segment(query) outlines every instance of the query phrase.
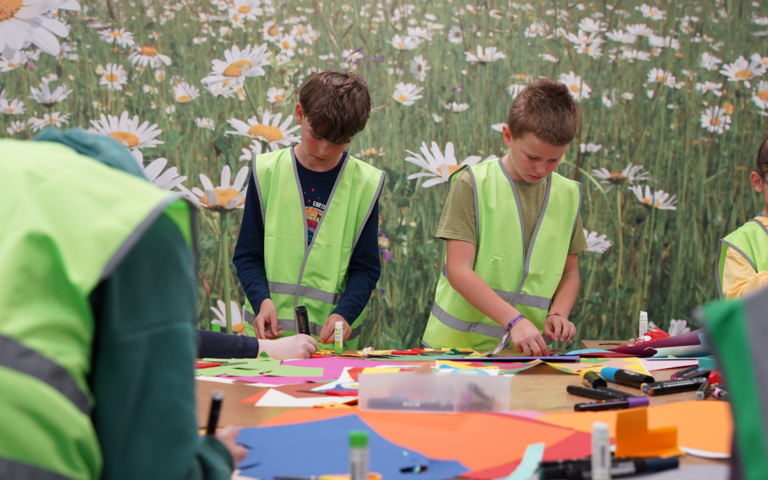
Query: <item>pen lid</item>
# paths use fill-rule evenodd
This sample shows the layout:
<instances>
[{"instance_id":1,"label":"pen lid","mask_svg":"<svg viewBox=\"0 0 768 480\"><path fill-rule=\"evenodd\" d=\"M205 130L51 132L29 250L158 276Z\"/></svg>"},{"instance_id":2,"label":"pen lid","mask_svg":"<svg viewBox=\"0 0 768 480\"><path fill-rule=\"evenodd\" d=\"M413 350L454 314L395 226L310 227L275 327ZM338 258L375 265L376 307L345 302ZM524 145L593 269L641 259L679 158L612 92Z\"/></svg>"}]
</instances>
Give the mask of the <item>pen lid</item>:
<instances>
[{"instance_id":1,"label":"pen lid","mask_svg":"<svg viewBox=\"0 0 768 480\"><path fill-rule=\"evenodd\" d=\"M630 408L632 408L644 406L648 406L649 404L649 398L647 397L629 397L625 399L628 403Z\"/></svg>"},{"instance_id":2,"label":"pen lid","mask_svg":"<svg viewBox=\"0 0 768 480\"><path fill-rule=\"evenodd\" d=\"M612 367L605 367L600 370L600 376L609 381L614 382L615 382L615 374L619 369Z\"/></svg>"},{"instance_id":3,"label":"pen lid","mask_svg":"<svg viewBox=\"0 0 768 480\"><path fill-rule=\"evenodd\" d=\"M368 443L368 432L360 430L354 430L350 431L349 438L349 446L352 448L363 448L367 447Z\"/></svg>"}]
</instances>

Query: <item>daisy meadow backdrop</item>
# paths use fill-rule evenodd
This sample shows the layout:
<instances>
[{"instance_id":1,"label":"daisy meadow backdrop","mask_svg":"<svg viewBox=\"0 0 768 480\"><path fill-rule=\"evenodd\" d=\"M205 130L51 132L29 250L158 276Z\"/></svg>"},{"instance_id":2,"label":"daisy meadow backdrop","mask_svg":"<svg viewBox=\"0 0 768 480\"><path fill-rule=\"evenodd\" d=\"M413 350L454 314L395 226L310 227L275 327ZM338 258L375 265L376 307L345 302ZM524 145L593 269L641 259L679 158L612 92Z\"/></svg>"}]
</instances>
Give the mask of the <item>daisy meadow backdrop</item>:
<instances>
[{"instance_id":1,"label":"daisy meadow backdrop","mask_svg":"<svg viewBox=\"0 0 768 480\"><path fill-rule=\"evenodd\" d=\"M349 152L388 172L380 207L382 277L368 307L363 344L383 348L417 346L430 309L446 245L433 238L446 196L445 180L457 165L505 154L499 127L514 96L530 81L543 75L567 84L584 109L584 123L558 172L583 183L583 215L591 250L580 255L582 289L572 316L582 338L632 337L639 310L648 310L650 318L665 329L671 319L688 319L693 307L717 296L713 272L719 239L761 209L748 184L748 172L765 131L768 102L768 3L714 0L662 2L486 1L479 4L441 0L397 0L376 4L355 0L102 0L0 0L0 119L3 135L26 140L46 126L80 127L115 137L130 149L150 180L166 189L183 192L202 207L200 224L199 323L205 329L219 316L237 322L244 297L230 260L237 237L252 155L291 145L299 133L292 115L298 88L311 72L333 68L354 70L364 75L370 87L374 107L367 128L350 144Z\"/></svg>"}]
</instances>

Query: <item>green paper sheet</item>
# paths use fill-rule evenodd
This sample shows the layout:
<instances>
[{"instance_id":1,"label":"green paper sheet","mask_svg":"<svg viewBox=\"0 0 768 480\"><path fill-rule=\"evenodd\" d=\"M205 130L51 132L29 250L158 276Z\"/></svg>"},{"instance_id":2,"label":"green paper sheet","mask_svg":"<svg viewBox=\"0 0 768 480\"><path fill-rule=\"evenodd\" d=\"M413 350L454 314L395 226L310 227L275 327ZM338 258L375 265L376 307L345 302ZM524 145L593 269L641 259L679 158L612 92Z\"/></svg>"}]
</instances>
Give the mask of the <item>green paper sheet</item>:
<instances>
[{"instance_id":1,"label":"green paper sheet","mask_svg":"<svg viewBox=\"0 0 768 480\"><path fill-rule=\"evenodd\" d=\"M195 371L195 376L217 376L224 375L236 377L240 377L257 376L261 374L284 377L323 377L323 367L305 367L286 365L281 365L280 360L266 358L240 359L203 359L203 362L212 362L223 361L237 363L236 365L229 365L199 369Z\"/></svg>"}]
</instances>

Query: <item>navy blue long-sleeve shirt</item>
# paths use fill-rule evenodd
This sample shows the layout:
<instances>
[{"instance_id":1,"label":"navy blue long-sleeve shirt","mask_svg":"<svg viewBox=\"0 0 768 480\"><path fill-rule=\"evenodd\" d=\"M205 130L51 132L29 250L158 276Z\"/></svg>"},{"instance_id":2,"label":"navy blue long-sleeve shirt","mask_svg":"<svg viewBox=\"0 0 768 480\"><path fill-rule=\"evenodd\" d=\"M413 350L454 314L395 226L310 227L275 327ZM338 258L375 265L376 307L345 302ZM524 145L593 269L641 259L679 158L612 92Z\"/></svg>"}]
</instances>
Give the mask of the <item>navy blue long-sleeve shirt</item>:
<instances>
[{"instance_id":1,"label":"navy blue long-sleeve shirt","mask_svg":"<svg viewBox=\"0 0 768 480\"><path fill-rule=\"evenodd\" d=\"M261 303L270 297L264 259L270 253L264 251L264 224L261 213L261 206L252 174L249 181L242 224L233 259L239 279L254 310L258 314ZM360 315L367 304L379 278L381 270L378 243L378 202L376 202L350 258L347 285L333 313L340 315L350 324ZM342 161L337 167L326 172L316 172L305 168L298 161L294 159L306 204L309 234L307 239L311 241L317 221L324 212L335 181L341 170Z\"/></svg>"}]
</instances>

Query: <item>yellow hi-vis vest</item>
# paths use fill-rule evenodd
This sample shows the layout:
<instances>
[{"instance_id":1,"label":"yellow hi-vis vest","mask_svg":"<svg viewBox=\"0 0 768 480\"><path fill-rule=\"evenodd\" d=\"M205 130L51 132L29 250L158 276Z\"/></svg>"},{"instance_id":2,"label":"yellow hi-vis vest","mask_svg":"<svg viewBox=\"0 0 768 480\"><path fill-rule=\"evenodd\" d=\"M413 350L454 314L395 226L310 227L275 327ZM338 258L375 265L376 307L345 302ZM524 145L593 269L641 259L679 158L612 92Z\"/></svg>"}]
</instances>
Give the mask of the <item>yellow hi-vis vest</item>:
<instances>
[{"instance_id":1,"label":"yellow hi-vis vest","mask_svg":"<svg viewBox=\"0 0 768 480\"><path fill-rule=\"evenodd\" d=\"M581 196L579 183L553 173L549 179L541 212L525 256L523 222L517 190L500 159L470 166L469 171L474 189L477 234L478 242L474 270L499 296L518 310L541 330L554 294L562 277L572 235L578 218ZM469 304L450 284L445 266L438 283L435 300L423 339L424 344L433 348L458 347L470 347L476 350L489 350L494 348L505 333L505 329Z\"/></svg>"},{"instance_id":2,"label":"yellow hi-vis vest","mask_svg":"<svg viewBox=\"0 0 768 480\"><path fill-rule=\"evenodd\" d=\"M0 278L4 279L0 293L0 470L0 478L94 480L101 478L102 458L99 442L90 416L93 400L87 379L90 374L94 321L89 302L90 293L103 280L108 278L145 231L161 215L166 215L177 224L187 242L191 242L192 209L186 201L141 179L82 155L61 143L0 140L0 178L4 180L0 201L6 208L0 210Z\"/></svg>"},{"instance_id":3,"label":"yellow hi-vis vest","mask_svg":"<svg viewBox=\"0 0 768 480\"><path fill-rule=\"evenodd\" d=\"M345 153L341 160L342 166L328 200L326 209L317 226L312 241L308 244L305 202L299 179L292 147L275 152L258 155L253 160L253 173L264 223L265 268L271 298L275 304L282 333L296 334L295 306L306 306L310 323L310 333L316 338L328 317L333 311L346 287L349 261L362 231L380 195L385 176L384 172ZM365 310L355 319L346 319L352 329L352 335L344 344L345 349L357 349ZM249 302L245 304L246 321L252 321L255 313Z\"/></svg>"},{"instance_id":4,"label":"yellow hi-vis vest","mask_svg":"<svg viewBox=\"0 0 768 480\"><path fill-rule=\"evenodd\" d=\"M768 230L758 219L750 219L741 227L730 234L720 241L721 246L720 253L716 267L716 278L719 294L721 298L724 296L723 286L725 261L728 248L732 248L749 262L756 273L763 271L768 271Z\"/></svg>"}]
</instances>

